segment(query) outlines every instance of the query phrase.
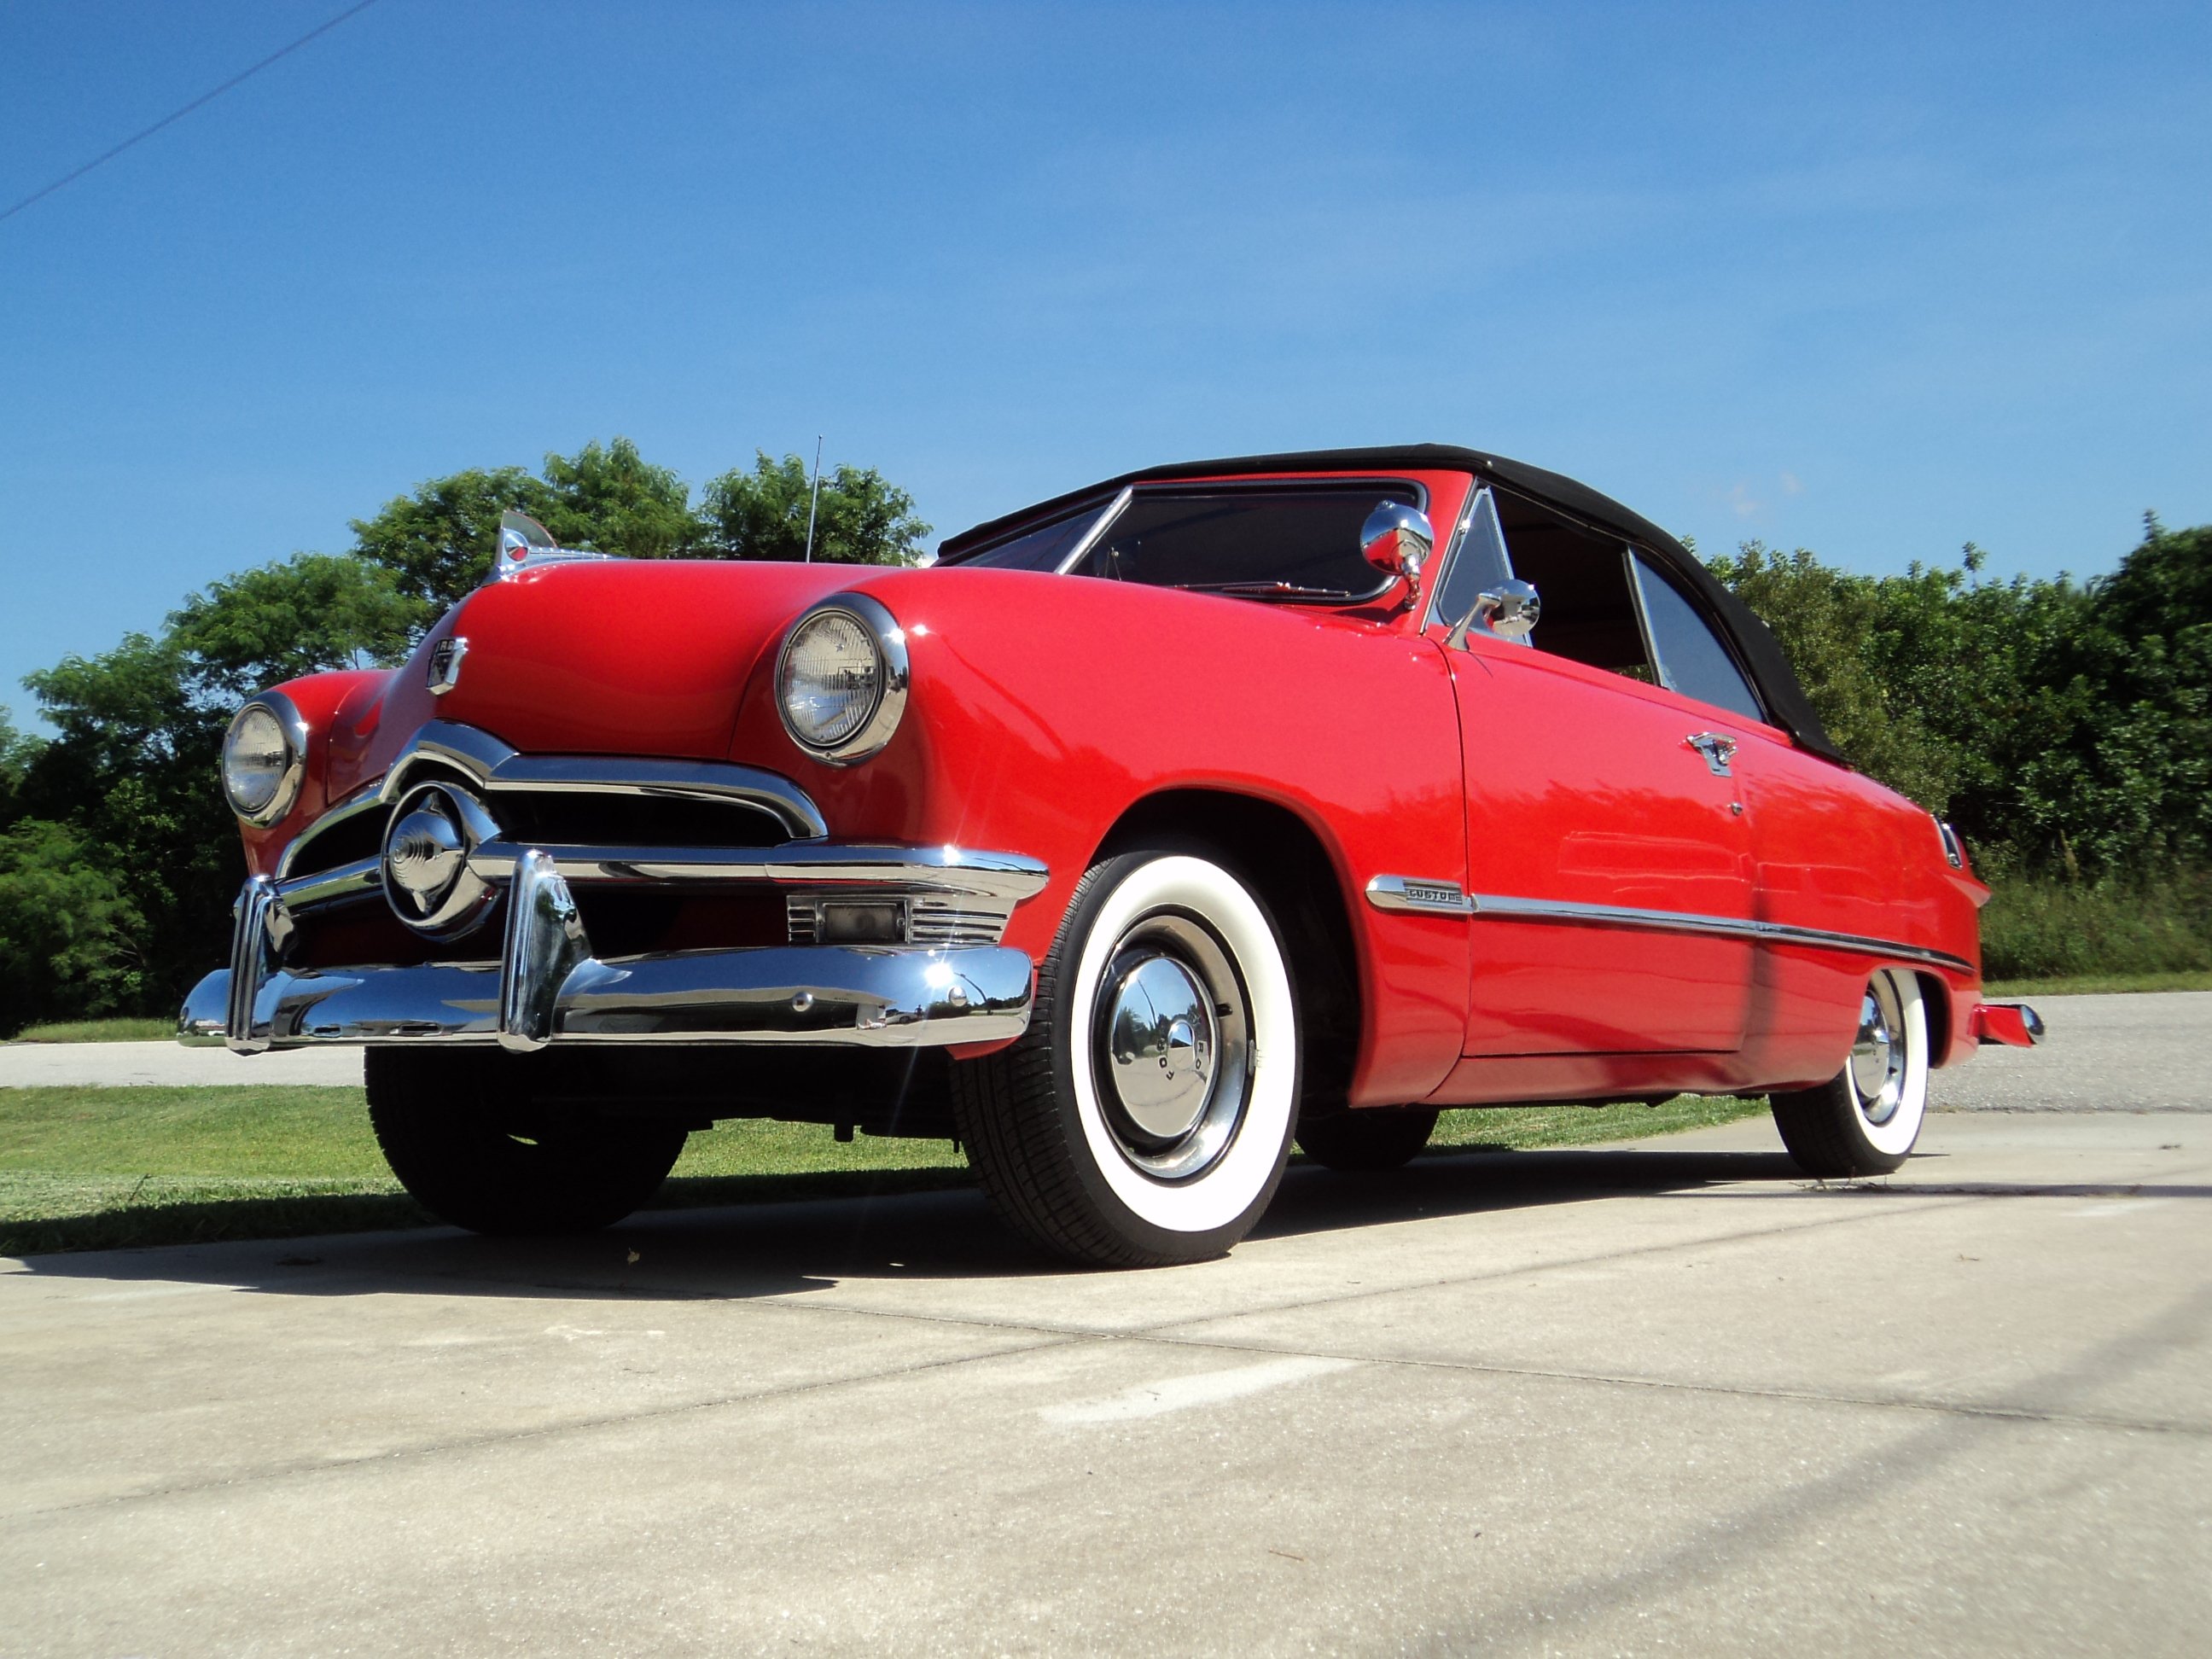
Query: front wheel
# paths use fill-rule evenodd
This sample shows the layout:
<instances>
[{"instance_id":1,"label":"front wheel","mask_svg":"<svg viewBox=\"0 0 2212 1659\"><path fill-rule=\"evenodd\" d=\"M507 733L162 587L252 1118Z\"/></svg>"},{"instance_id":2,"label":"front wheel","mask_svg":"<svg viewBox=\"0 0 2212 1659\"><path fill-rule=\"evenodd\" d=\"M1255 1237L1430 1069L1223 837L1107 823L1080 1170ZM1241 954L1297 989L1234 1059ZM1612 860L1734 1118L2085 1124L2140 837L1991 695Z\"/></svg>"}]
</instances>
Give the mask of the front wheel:
<instances>
[{"instance_id":1,"label":"front wheel","mask_svg":"<svg viewBox=\"0 0 2212 1659\"><path fill-rule=\"evenodd\" d=\"M610 1226L646 1203L659 1188L686 1143L684 1128L549 1106L536 1100L517 1070L530 1060L493 1050L369 1048L364 1058L371 1125L392 1172L417 1202L443 1220L473 1231L498 1235L575 1233Z\"/></svg>"},{"instance_id":2,"label":"front wheel","mask_svg":"<svg viewBox=\"0 0 2212 1659\"><path fill-rule=\"evenodd\" d=\"M1000 1212L1026 1237L1062 1255L1094 1265L1158 1266L1204 1260L1224 1254L1256 1223L1280 1182L1296 1119L1300 1035L1291 969L1279 931L1263 904L1232 872L1206 856L1154 850L1108 857L1086 872L1039 974L1035 1006L1026 1035L1006 1051L952 1067L955 1109L969 1158Z\"/></svg>"},{"instance_id":3,"label":"front wheel","mask_svg":"<svg viewBox=\"0 0 2212 1659\"><path fill-rule=\"evenodd\" d=\"M1836 1077L1814 1089L1772 1095L1771 1109L1784 1145L1801 1167L1816 1177L1841 1179L1888 1173L1902 1167L1917 1139L1926 1110L1929 1058L1927 1013L1917 976L1899 969L1875 972L1863 997L1859 1027L1846 1063Z\"/></svg>"}]
</instances>

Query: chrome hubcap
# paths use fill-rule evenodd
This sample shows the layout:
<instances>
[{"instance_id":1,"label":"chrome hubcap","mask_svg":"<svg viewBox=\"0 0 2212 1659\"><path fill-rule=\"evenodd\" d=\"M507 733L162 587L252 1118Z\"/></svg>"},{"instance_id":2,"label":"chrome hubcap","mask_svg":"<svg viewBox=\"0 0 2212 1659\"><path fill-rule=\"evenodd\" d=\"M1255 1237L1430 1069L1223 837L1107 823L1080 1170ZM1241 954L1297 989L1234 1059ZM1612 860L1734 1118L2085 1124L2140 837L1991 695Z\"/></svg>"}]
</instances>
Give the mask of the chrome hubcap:
<instances>
[{"instance_id":1,"label":"chrome hubcap","mask_svg":"<svg viewBox=\"0 0 2212 1659\"><path fill-rule=\"evenodd\" d=\"M1109 960L1093 1019L1091 1063L1106 1123L1124 1158L1148 1175L1166 1181L1189 1179L1208 1168L1227 1150L1243 1119L1250 1074L1250 1030L1244 990L1225 950L1208 929L1183 915L1160 914L1141 918L1125 931Z\"/></svg>"},{"instance_id":2,"label":"chrome hubcap","mask_svg":"<svg viewBox=\"0 0 2212 1659\"><path fill-rule=\"evenodd\" d=\"M1887 974L1878 975L1863 997L1859 1029L1851 1050L1848 1070L1862 1115L1871 1124L1885 1124L1896 1112L1901 1101L1905 1061L1901 1014L1897 994Z\"/></svg>"},{"instance_id":3,"label":"chrome hubcap","mask_svg":"<svg viewBox=\"0 0 2212 1659\"><path fill-rule=\"evenodd\" d=\"M1189 969L1169 957L1154 955L1127 971L1114 988L1109 1017L1108 1076L1122 1110L1145 1133L1165 1142L1181 1139L1196 1125L1206 1107L1216 1043L1213 1012Z\"/></svg>"}]
</instances>

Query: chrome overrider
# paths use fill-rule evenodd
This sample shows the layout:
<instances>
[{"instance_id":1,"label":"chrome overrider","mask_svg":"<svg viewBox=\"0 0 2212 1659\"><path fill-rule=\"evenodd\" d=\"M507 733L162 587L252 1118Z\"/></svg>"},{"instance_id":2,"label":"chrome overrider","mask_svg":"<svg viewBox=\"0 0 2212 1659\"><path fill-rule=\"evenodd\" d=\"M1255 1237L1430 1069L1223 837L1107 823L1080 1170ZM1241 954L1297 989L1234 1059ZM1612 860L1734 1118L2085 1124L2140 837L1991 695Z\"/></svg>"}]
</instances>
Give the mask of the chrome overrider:
<instances>
[{"instance_id":1,"label":"chrome overrider","mask_svg":"<svg viewBox=\"0 0 2212 1659\"><path fill-rule=\"evenodd\" d=\"M786 830L810 838L739 848L525 845L488 832L465 852L466 871L507 900L496 960L313 967L286 964L286 951L303 917L329 908L385 899L386 860L379 857L293 875L297 843L273 877L251 877L240 895L229 963L193 988L179 1016L181 1042L224 1044L240 1053L325 1044L437 1042L495 1043L517 1052L573 1042L787 1042L909 1048L1012 1039L1026 1028L1032 1003L1032 963L1026 953L995 944L805 944L598 958L571 884L666 884L690 889L749 883L787 893L896 899L916 915L934 905L984 922L991 941L1015 906L1043 889L1049 872L1033 858L949 847L865 846L826 842L814 804L788 781L738 766L604 757L523 757L473 729L433 721L368 799L343 804L311 830L399 798L434 775L454 798L481 789L470 811L494 811L501 787L720 798L773 813Z\"/></svg>"}]
</instances>

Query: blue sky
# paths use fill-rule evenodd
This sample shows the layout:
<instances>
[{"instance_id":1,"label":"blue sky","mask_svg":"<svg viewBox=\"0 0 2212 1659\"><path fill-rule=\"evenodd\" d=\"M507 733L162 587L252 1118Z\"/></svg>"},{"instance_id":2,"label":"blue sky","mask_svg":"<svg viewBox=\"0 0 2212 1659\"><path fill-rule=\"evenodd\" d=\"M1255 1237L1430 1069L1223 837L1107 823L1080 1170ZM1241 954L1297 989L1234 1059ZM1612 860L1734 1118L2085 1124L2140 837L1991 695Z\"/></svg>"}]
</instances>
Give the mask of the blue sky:
<instances>
[{"instance_id":1,"label":"blue sky","mask_svg":"<svg viewBox=\"0 0 2212 1659\"><path fill-rule=\"evenodd\" d=\"M2177 526L2212 519L2212 7L601 5L386 0L0 228L0 703L30 716L23 672L158 623L185 592L237 568L349 541L346 523L428 477L624 434L696 483L767 447L880 467L942 532L1123 468L1195 455L1434 438L1492 448L1582 477L1711 550L1753 535L1873 572L1953 559L1971 538L2002 572L2109 569L2151 507ZM0 9L0 207L27 194L336 13L341 0L143 5L20 0Z\"/></svg>"}]
</instances>

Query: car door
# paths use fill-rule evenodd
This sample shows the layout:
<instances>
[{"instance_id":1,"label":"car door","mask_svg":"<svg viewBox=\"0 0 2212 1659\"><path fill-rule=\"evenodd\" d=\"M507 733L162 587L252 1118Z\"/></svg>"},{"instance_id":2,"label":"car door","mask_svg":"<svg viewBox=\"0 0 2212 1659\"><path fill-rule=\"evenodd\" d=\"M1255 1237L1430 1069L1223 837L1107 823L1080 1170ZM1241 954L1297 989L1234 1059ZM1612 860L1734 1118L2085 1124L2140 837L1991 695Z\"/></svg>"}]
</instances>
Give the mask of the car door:
<instances>
[{"instance_id":1,"label":"car door","mask_svg":"<svg viewBox=\"0 0 2212 1659\"><path fill-rule=\"evenodd\" d=\"M1629 674L1659 678L1626 548L1576 528L1529 520L1510 568L1543 577L1545 615L1525 645L1475 629L1450 653L1462 736L1473 961L1465 1052L1470 1055L1733 1051L1744 1042L1753 981L1753 947L1740 927L1753 913L1749 830L1714 708ZM1486 568L1508 568L1503 545L1481 552Z\"/></svg>"},{"instance_id":2,"label":"car door","mask_svg":"<svg viewBox=\"0 0 2212 1659\"><path fill-rule=\"evenodd\" d=\"M1753 948L1744 937L1698 931L1698 918L1738 921L1751 915L1750 840L1733 777L1718 775L1689 740L1705 727L1678 699L1599 678L1603 671L1477 637L1454 667L1462 727L1474 939L1466 1054L1492 1054L1735 1050L1745 1037Z\"/></svg>"}]
</instances>

